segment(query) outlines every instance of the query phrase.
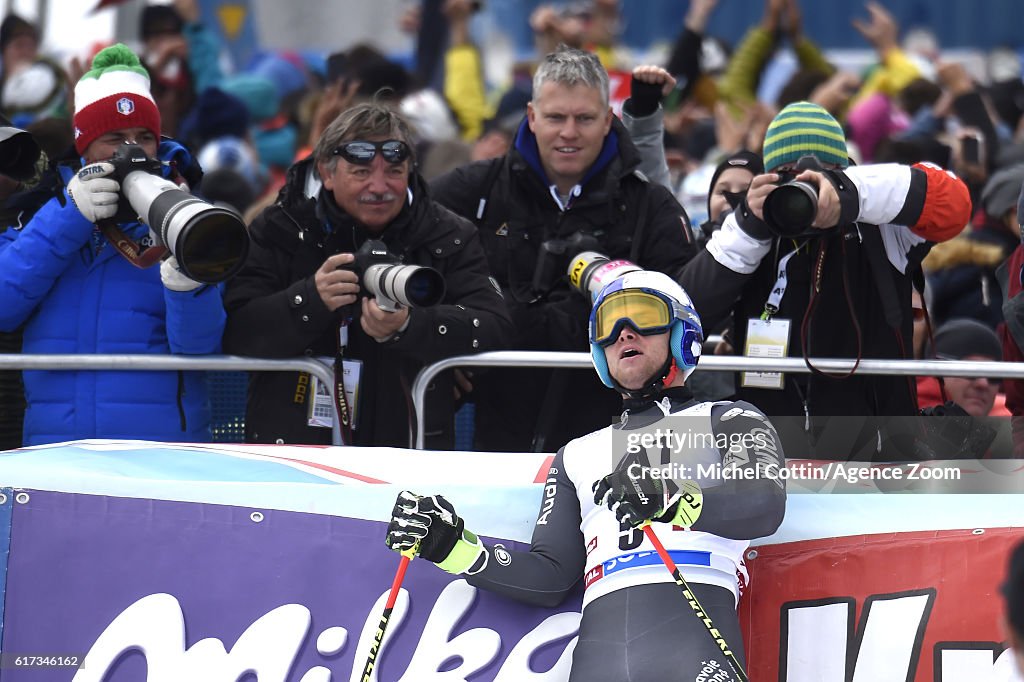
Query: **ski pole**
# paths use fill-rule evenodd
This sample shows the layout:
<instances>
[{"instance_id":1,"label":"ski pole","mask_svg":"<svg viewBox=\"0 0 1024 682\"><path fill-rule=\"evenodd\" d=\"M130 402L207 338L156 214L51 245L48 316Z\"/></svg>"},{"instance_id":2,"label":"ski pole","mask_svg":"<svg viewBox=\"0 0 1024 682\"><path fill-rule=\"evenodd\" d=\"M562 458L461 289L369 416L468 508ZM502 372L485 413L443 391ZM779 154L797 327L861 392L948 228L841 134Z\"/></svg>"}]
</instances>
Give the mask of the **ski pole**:
<instances>
[{"instance_id":1,"label":"ski pole","mask_svg":"<svg viewBox=\"0 0 1024 682\"><path fill-rule=\"evenodd\" d=\"M372 674L381 645L408 566L411 560L416 554L418 546L401 552L401 558L382 615L361 676L361 682L370 682Z\"/></svg>"},{"instance_id":2,"label":"ski pole","mask_svg":"<svg viewBox=\"0 0 1024 682\"><path fill-rule=\"evenodd\" d=\"M750 682L742 666L723 636L715 626L709 616L700 603L683 576L650 525L650 521L646 521L641 527L648 539L654 546L662 560L681 589L683 595L696 616L705 626L709 635L728 660L730 665L740 682Z\"/></svg>"}]
</instances>

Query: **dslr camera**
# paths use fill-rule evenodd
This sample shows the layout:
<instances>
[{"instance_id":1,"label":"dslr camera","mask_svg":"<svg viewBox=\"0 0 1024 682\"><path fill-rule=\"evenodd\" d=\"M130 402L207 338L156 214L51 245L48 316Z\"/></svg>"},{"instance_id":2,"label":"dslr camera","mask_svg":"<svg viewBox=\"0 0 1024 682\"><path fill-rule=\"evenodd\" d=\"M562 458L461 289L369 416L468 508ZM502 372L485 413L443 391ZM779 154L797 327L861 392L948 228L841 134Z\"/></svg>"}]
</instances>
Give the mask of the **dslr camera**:
<instances>
[{"instance_id":1,"label":"dslr camera","mask_svg":"<svg viewBox=\"0 0 1024 682\"><path fill-rule=\"evenodd\" d=\"M167 247L175 257L183 273L191 279L205 283L219 283L235 275L243 267L249 248L249 236L245 225L240 216L232 210L210 204L181 189L174 183L162 177L162 162L149 157L139 145L126 144L118 148L110 161L114 168L113 178L120 183L122 199L115 221L122 222L139 219L148 226L158 243Z\"/></svg>"},{"instance_id":2,"label":"dslr camera","mask_svg":"<svg viewBox=\"0 0 1024 682\"><path fill-rule=\"evenodd\" d=\"M381 310L395 313L399 304L408 307L428 307L436 305L443 300L446 290L444 278L437 270L426 266L404 265L398 257L390 253L384 242L379 240L367 240L355 253L354 269L359 277L360 286L372 294Z\"/></svg>"},{"instance_id":3,"label":"dslr camera","mask_svg":"<svg viewBox=\"0 0 1024 682\"><path fill-rule=\"evenodd\" d=\"M763 216L765 224L776 235L783 238L794 238L820 236L824 232L812 226L816 216L818 203L818 188L811 184L794 179L804 170L824 171L815 157L808 155L800 158L794 171L778 172L780 179L777 183L777 187L768 194L763 205Z\"/></svg>"},{"instance_id":4,"label":"dslr camera","mask_svg":"<svg viewBox=\"0 0 1024 682\"><path fill-rule=\"evenodd\" d=\"M540 296L548 292L556 285L571 263L575 261L574 254L580 254L584 252L599 252L601 246L596 238L578 231L565 238L549 239L541 243L534 270L531 288L535 295Z\"/></svg>"}]
</instances>

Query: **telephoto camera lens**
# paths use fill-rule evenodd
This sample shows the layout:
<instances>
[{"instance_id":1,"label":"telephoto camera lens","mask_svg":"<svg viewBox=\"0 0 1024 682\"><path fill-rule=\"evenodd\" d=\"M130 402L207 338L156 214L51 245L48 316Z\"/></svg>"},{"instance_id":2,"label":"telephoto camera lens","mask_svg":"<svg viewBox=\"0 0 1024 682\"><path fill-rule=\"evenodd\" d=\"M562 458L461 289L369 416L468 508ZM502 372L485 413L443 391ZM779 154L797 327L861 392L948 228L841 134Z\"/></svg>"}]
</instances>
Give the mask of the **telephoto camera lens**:
<instances>
[{"instance_id":1,"label":"telephoto camera lens","mask_svg":"<svg viewBox=\"0 0 1024 682\"><path fill-rule=\"evenodd\" d=\"M379 307L383 310L390 310L392 301L408 307L428 307L436 305L443 300L446 290L444 278L438 271L432 268L413 265L377 264L367 267L362 278L362 284L377 298Z\"/></svg>"},{"instance_id":2,"label":"telephoto camera lens","mask_svg":"<svg viewBox=\"0 0 1024 682\"><path fill-rule=\"evenodd\" d=\"M230 209L212 205L194 196L160 174L161 165L159 160L149 158L140 145L128 144L119 147L111 159L116 179L120 181L121 193L130 206L130 211L148 226L158 241L174 255L182 272L191 279L205 283L218 283L233 277L243 266L249 250L248 230L240 215Z\"/></svg>"},{"instance_id":3,"label":"telephoto camera lens","mask_svg":"<svg viewBox=\"0 0 1024 682\"><path fill-rule=\"evenodd\" d=\"M790 180L774 189L765 199L763 208L764 220L768 227L781 237L788 238L803 236L811 230L817 211L818 196L816 187L805 182Z\"/></svg>"},{"instance_id":4,"label":"telephoto camera lens","mask_svg":"<svg viewBox=\"0 0 1024 682\"><path fill-rule=\"evenodd\" d=\"M242 268L249 249L249 238L246 227L240 216L232 210L210 204L181 189L171 181L142 171L131 171L121 182L122 192L128 199L132 207L176 258L183 273L194 280L206 283L217 283L227 280Z\"/></svg>"},{"instance_id":5,"label":"telephoto camera lens","mask_svg":"<svg viewBox=\"0 0 1024 682\"><path fill-rule=\"evenodd\" d=\"M595 251L585 251L576 255L570 262L567 272L571 285L593 300L603 288L608 283L630 272L643 271L641 267L627 260L622 259L612 260L603 254Z\"/></svg>"}]
</instances>

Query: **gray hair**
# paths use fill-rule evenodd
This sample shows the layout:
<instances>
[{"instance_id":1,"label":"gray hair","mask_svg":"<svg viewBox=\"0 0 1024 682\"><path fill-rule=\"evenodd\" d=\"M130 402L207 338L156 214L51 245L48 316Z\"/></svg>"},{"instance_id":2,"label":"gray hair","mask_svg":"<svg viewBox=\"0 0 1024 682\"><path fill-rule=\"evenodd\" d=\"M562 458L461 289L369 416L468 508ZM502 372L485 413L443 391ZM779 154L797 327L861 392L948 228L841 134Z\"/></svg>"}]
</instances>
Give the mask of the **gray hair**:
<instances>
[{"instance_id":1,"label":"gray hair","mask_svg":"<svg viewBox=\"0 0 1024 682\"><path fill-rule=\"evenodd\" d=\"M601 94L603 106L607 106L609 101L609 79L606 71L595 54L561 44L554 51L545 56L535 72L532 84L532 96L536 99L543 85L550 82L568 86L581 85L598 90Z\"/></svg>"},{"instance_id":2,"label":"gray hair","mask_svg":"<svg viewBox=\"0 0 1024 682\"><path fill-rule=\"evenodd\" d=\"M335 172L339 157L333 152L343 143L371 138L396 139L406 143L410 149L410 163L414 162L414 149L412 132L409 124L401 114L388 106L377 102L370 102L355 105L339 114L323 132L314 149L313 154L315 162L325 164L329 173Z\"/></svg>"}]
</instances>

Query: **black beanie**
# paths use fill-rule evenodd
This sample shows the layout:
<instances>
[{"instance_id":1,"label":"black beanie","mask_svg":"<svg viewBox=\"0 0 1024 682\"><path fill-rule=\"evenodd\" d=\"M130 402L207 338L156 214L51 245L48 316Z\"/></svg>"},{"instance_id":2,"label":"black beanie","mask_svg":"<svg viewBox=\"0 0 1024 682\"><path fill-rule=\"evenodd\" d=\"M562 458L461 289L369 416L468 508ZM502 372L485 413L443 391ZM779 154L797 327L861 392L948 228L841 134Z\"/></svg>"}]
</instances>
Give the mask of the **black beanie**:
<instances>
[{"instance_id":1,"label":"black beanie","mask_svg":"<svg viewBox=\"0 0 1024 682\"><path fill-rule=\"evenodd\" d=\"M935 332L936 357L956 360L973 355L990 358L997 360L1002 360L1002 347L998 337L990 327L976 320L968 318L953 318L942 324Z\"/></svg>"},{"instance_id":2,"label":"black beanie","mask_svg":"<svg viewBox=\"0 0 1024 682\"><path fill-rule=\"evenodd\" d=\"M715 184L722 173L731 168L739 168L747 170L756 176L765 173L761 156L753 152L742 150L732 154L721 161L713 173L708 189L708 215L711 215L710 201Z\"/></svg>"},{"instance_id":3,"label":"black beanie","mask_svg":"<svg viewBox=\"0 0 1024 682\"><path fill-rule=\"evenodd\" d=\"M34 25L22 18L14 14L9 14L4 19L0 27L0 53L17 35L31 35L38 43L39 37L38 32Z\"/></svg>"}]
</instances>

